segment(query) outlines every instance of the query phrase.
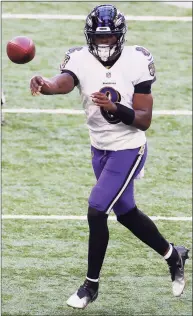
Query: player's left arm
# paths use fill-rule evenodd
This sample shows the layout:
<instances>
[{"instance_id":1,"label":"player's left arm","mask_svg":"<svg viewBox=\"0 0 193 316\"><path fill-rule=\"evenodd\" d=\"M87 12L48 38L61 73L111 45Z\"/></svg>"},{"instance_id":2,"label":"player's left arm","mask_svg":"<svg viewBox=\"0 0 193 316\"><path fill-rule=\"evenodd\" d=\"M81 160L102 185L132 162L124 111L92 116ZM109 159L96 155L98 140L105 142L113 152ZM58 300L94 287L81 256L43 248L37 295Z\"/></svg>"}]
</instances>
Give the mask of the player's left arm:
<instances>
[{"instance_id":1,"label":"player's left arm","mask_svg":"<svg viewBox=\"0 0 193 316\"><path fill-rule=\"evenodd\" d=\"M151 93L147 94L135 93L133 97L133 109L135 113L133 114L135 114L133 122L131 125L139 129L144 131L148 129L150 127L152 118L153 101L153 97Z\"/></svg>"},{"instance_id":2,"label":"player's left arm","mask_svg":"<svg viewBox=\"0 0 193 316\"><path fill-rule=\"evenodd\" d=\"M150 127L152 118L153 101L153 97L151 93L151 85L153 81L154 80L147 80L147 81L139 83L139 84L135 86L135 88L133 96L133 102L132 109L125 106L121 104L117 103L116 104L117 110L116 108L115 112L124 124L133 126L140 130L145 131Z\"/></svg>"}]
</instances>

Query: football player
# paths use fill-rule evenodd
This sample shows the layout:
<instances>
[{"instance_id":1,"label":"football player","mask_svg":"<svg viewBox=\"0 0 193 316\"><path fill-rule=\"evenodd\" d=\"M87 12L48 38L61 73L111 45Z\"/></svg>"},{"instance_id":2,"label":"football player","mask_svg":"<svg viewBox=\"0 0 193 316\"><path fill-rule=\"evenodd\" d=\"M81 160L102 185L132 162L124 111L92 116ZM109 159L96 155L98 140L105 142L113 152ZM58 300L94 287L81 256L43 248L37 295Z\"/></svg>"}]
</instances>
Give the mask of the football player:
<instances>
[{"instance_id":1,"label":"football player","mask_svg":"<svg viewBox=\"0 0 193 316\"><path fill-rule=\"evenodd\" d=\"M154 222L137 207L134 196L134 179L138 177L144 166L147 154L147 144L145 132L151 125L153 100L151 86L156 79L154 62L152 54L145 48L140 46L124 46L126 30L125 16L112 5L100 5L93 9L86 19L85 34L87 42L86 46L73 48L68 51L61 66L61 73L50 79L39 76L32 77L30 84L32 95L41 94L66 94L72 91L76 85L79 90L87 119L91 143L92 163L97 182L93 188L88 201L89 244L88 249L88 268L86 277L84 282L72 296L66 301L69 306L82 309L97 298L99 286L99 278L108 243L109 236L107 220L111 209L115 212L118 222L130 230L133 234L163 257L169 265L172 280L173 296L181 296L185 285L184 274L184 267L185 261L188 257L188 250L183 246L175 246L167 241L158 230Z\"/></svg>"}]
</instances>

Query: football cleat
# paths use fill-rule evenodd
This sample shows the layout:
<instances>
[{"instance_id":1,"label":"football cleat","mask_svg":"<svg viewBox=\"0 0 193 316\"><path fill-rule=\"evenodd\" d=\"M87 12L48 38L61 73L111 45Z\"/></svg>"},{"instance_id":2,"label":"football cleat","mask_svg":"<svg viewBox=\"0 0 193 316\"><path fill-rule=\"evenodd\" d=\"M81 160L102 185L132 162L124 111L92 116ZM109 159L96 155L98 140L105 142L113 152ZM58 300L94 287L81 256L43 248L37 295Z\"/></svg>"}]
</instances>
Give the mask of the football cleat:
<instances>
[{"instance_id":1,"label":"football cleat","mask_svg":"<svg viewBox=\"0 0 193 316\"><path fill-rule=\"evenodd\" d=\"M83 285L81 285L79 289L72 295L70 297L66 302L68 306L79 309L83 309L90 303L94 301L95 301L98 296L98 289L99 285L97 281L97 283L91 282L90 281L86 279Z\"/></svg>"},{"instance_id":2,"label":"football cleat","mask_svg":"<svg viewBox=\"0 0 193 316\"><path fill-rule=\"evenodd\" d=\"M179 256L179 259L173 264L169 265L170 275L171 273L172 284L172 288L173 294L175 297L179 297L183 292L185 286L184 269L186 259L188 259L188 254L189 250L183 246L174 246Z\"/></svg>"}]
</instances>

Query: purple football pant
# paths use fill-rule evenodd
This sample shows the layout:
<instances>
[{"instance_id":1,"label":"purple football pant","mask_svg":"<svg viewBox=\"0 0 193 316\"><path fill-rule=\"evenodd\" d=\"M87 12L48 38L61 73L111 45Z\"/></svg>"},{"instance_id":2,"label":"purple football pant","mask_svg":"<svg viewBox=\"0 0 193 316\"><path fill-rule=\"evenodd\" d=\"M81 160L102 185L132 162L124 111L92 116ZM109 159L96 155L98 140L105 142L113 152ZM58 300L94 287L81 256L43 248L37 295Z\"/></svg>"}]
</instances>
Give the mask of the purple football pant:
<instances>
[{"instance_id":1,"label":"purple football pant","mask_svg":"<svg viewBox=\"0 0 193 316\"><path fill-rule=\"evenodd\" d=\"M92 189L89 199L89 206L103 212L107 214L113 209L116 215L121 215L126 213L135 207L134 190L134 180L144 166L147 154L147 143L139 148L115 151L111 151L99 150L91 146L92 159L92 163L94 171L97 181L96 185Z\"/></svg>"}]
</instances>

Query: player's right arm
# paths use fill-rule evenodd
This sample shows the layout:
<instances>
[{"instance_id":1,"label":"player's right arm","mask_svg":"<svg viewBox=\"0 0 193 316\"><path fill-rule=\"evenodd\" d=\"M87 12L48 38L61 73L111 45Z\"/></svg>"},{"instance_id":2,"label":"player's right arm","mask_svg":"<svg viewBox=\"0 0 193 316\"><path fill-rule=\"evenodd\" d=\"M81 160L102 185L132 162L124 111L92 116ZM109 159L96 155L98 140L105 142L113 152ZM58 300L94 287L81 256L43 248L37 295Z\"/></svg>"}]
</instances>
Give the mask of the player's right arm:
<instances>
[{"instance_id":1,"label":"player's right arm","mask_svg":"<svg viewBox=\"0 0 193 316\"><path fill-rule=\"evenodd\" d=\"M68 73L63 73L57 75L50 79L45 78L41 76L33 76L30 82L30 87L32 95L36 95L40 93L45 95L62 94L66 94L70 92L74 89L75 85L74 78Z\"/></svg>"},{"instance_id":2,"label":"player's right arm","mask_svg":"<svg viewBox=\"0 0 193 316\"><path fill-rule=\"evenodd\" d=\"M79 64L81 59L79 57L79 53L82 49L84 47L75 47L68 50L61 65L60 66L60 74L57 75L50 79L45 78L41 76L35 76L31 79L30 83L30 87L32 95L35 95L40 93L43 94L47 95L58 94L66 94L72 91L79 83Z\"/></svg>"}]
</instances>

